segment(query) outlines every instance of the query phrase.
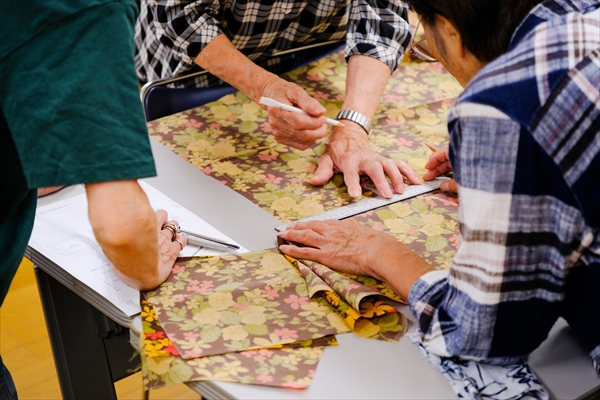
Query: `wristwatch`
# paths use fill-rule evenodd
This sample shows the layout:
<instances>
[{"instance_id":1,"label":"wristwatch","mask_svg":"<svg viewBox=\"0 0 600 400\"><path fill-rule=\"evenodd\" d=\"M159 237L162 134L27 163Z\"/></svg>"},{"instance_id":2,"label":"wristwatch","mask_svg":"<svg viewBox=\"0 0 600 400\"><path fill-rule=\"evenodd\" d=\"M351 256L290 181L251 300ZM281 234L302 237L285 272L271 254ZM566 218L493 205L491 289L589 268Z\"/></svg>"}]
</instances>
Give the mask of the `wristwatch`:
<instances>
[{"instance_id":1,"label":"wristwatch","mask_svg":"<svg viewBox=\"0 0 600 400\"><path fill-rule=\"evenodd\" d=\"M362 127L366 131L368 138L372 131L372 124L370 119L359 113L351 110L341 110L337 115L335 119L338 120L343 119L352 121L356 123Z\"/></svg>"}]
</instances>

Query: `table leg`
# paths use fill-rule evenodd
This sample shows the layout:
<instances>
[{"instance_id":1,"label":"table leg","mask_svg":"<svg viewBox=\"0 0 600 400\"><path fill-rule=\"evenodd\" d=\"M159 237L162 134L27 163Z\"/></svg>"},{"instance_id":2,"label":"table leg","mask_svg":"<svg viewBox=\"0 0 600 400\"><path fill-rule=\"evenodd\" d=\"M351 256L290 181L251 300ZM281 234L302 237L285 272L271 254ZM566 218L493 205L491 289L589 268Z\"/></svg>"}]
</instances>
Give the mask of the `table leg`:
<instances>
[{"instance_id":1,"label":"table leg","mask_svg":"<svg viewBox=\"0 0 600 400\"><path fill-rule=\"evenodd\" d=\"M114 382L127 376L140 364L139 357L133 358L134 350L129 342L129 331L108 318L62 284L38 267L34 266L35 273L45 317L62 395L64 399L117 399L114 386Z\"/></svg>"}]
</instances>

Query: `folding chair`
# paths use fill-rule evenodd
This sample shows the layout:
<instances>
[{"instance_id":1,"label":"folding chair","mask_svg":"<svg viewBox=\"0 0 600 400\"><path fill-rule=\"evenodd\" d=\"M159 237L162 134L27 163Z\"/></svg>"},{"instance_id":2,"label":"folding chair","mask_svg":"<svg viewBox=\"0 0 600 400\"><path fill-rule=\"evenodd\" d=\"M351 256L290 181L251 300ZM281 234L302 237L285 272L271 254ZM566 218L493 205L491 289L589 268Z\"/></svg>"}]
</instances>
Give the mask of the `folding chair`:
<instances>
[{"instance_id":1,"label":"folding chair","mask_svg":"<svg viewBox=\"0 0 600 400\"><path fill-rule=\"evenodd\" d=\"M207 71L199 71L185 75L162 79L146 83L142 88L140 93L146 116L148 122L169 115L202 105L217 100L226 95L235 92L237 89L228 84L213 87L195 88L171 88L165 86L171 83L189 79L207 73ZM332 53L340 51L345 47L345 41L329 41L321 43L314 44L273 54L274 57L289 54L293 55L292 61L279 70L270 72L282 74L313 62Z\"/></svg>"}]
</instances>

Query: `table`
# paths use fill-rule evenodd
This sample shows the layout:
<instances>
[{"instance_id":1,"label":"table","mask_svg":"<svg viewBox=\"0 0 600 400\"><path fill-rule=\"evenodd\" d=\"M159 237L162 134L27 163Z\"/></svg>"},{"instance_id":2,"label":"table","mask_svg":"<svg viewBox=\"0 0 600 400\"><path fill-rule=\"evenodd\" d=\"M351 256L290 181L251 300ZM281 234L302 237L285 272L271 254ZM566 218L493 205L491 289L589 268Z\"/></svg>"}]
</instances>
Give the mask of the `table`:
<instances>
[{"instance_id":1,"label":"table","mask_svg":"<svg viewBox=\"0 0 600 400\"><path fill-rule=\"evenodd\" d=\"M133 352L129 342L130 319L61 272L60 267L47 262L35 249L29 248L27 256L34 262L62 391L64 398L108 399L116 397L112 382L127 376L129 369L137 365L139 361L128 362ZM309 390L299 391L217 382L190 382L191 387L207 398L315 399L322 398L455 398L453 391L439 372L423 358L418 349L406 338L395 344L358 339L352 335L339 335L340 347L327 349L318 367L318 372ZM217 181L203 174L162 145L152 140L159 176L146 181L251 250L275 246L274 227L280 225L280 221ZM531 355L530 364L554 398L574 398L598 387L598 381L587 356L575 340L570 330L563 321L559 321L544 344ZM40 205L48 204L83 192L83 187L78 186L65 189L54 195L40 199ZM374 359L378 362L354 365L356 360Z\"/></svg>"}]
</instances>

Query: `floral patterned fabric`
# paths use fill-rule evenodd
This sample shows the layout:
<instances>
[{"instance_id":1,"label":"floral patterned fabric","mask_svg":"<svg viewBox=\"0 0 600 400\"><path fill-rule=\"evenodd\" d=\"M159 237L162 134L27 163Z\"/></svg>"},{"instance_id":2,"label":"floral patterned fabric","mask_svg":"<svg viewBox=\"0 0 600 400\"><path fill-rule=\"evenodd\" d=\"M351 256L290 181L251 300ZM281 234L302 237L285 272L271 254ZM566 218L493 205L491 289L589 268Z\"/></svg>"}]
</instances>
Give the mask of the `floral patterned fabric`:
<instances>
[{"instance_id":1,"label":"floral patterned fabric","mask_svg":"<svg viewBox=\"0 0 600 400\"><path fill-rule=\"evenodd\" d=\"M380 298L382 293L387 293L392 300L402 300L385 283L378 281L373 278L368 279L375 281L373 288L367 287L352 279L347 275L343 275L321 264L305 260L301 262L287 256L285 257L299 269L308 286L309 297L313 298L317 294L321 295L341 316L348 327L361 337L397 342L407 330L407 319L390 304Z\"/></svg>"},{"instance_id":2,"label":"floral patterned fabric","mask_svg":"<svg viewBox=\"0 0 600 400\"><path fill-rule=\"evenodd\" d=\"M144 380L147 387L200 379L211 379L289 387L309 386L324 344L334 344L331 334L353 330L362 336L395 341L406 331L406 319L382 298L402 301L388 286L372 278L339 274L322 265L306 261L286 260L274 250L178 263L168 281L155 292L148 293L149 306L144 312L157 315L163 326L159 326L154 315L144 324L145 344ZM349 198L341 174L336 174L324 187L313 187L309 181L326 146L326 137L307 150L301 151L276 143L267 120L267 112L239 92L204 106L148 123L150 134L185 160L261 207L285 223L291 222L373 196L368 189L359 200ZM439 147L447 141L446 115L451 101L463 90L439 63L429 64L406 58L391 77L373 121L375 127L369 141L374 150L388 157L405 160L418 174L425 173L424 166L431 152L424 143ZM394 235L438 269L448 268L459 243L457 228L457 200L440 193L431 193L355 216L359 222ZM287 74L286 78L297 83L326 107L328 117L335 117L342 105L347 66L341 54L335 54Z\"/></svg>"},{"instance_id":3,"label":"floral patterned fabric","mask_svg":"<svg viewBox=\"0 0 600 400\"><path fill-rule=\"evenodd\" d=\"M170 383L209 379L287 387L306 387L310 383L324 346L338 344L332 334L353 331L362 337L397 342L407 329L407 319L391 305L382 300L384 295L394 300L401 300L385 284L369 277L344 276L318 263L299 262L274 250L263 250L237 255L192 259L176 262L169 279L155 290L145 293L142 299L143 346L143 367L144 381L147 388L157 388Z\"/></svg>"},{"instance_id":4,"label":"floral patterned fabric","mask_svg":"<svg viewBox=\"0 0 600 400\"><path fill-rule=\"evenodd\" d=\"M316 168L319 155L324 151L327 138L323 139L309 149L302 151L276 143L267 120L267 112L239 92L203 106L148 123L150 134L173 151L208 175L218 180L286 223L324 212L357 201L348 196L341 174L336 174L324 187L315 187L308 183ZM374 119L374 130L369 141L374 150L389 157L406 161L418 173L424 173L424 166L430 154L425 142L438 146L447 141L446 114L451 101L461 90L456 80L447 73L439 63L430 64L411 60L407 58L391 77ZM287 78L297 83L327 108L327 117L335 117L342 104L347 66L341 54L335 54L287 74Z\"/></svg>"},{"instance_id":5,"label":"floral patterned fabric","mask_svg":"<svg viewBox=\"0 0 600 400\"><path fill-rule=\"evenodd\" d=\"M166 335L155 315L151 303L142 300L142 314L144 330L141 349L143 381L146 389L156 389L169 384L207 380L214 380L303 389L309 386L314 376L317 364L322 354L325 345L337 345L337 341L331 336L313 341L298 342L278 348L267 348L185 360L181 357Z\"/></svg>"},{"instance_id":6,"label":"floral patterned fabric","mask_svg":"<svg viewBox=\"0 0 600 400\"><path fill-rule=\"evenodd\" d=\"M436 269L448 269L456 251L460 244L457 222L458 210L458 199L439 192L432 192L410 199L358 215L352 218L363 224L392 235L414 251Z\"/></svg>"},{"instance_id":7,"label":"floral patterned fabric","mask_svg":"<svg viewBox=\"0 0 600 400\"><path fill-rule=\"evenodd\" d=\"M317 298L312 301L308 296L306 283L297 269L290 264L284 256L273 250L264 250L237 255L226 255L176 264L169 278L155 290L146 293L146 298L152 305L162 327L182 358L186 359L221 354L315 339L330 335L349 331L342 319L323 299Z\"/></svg>"}]
</instances>

